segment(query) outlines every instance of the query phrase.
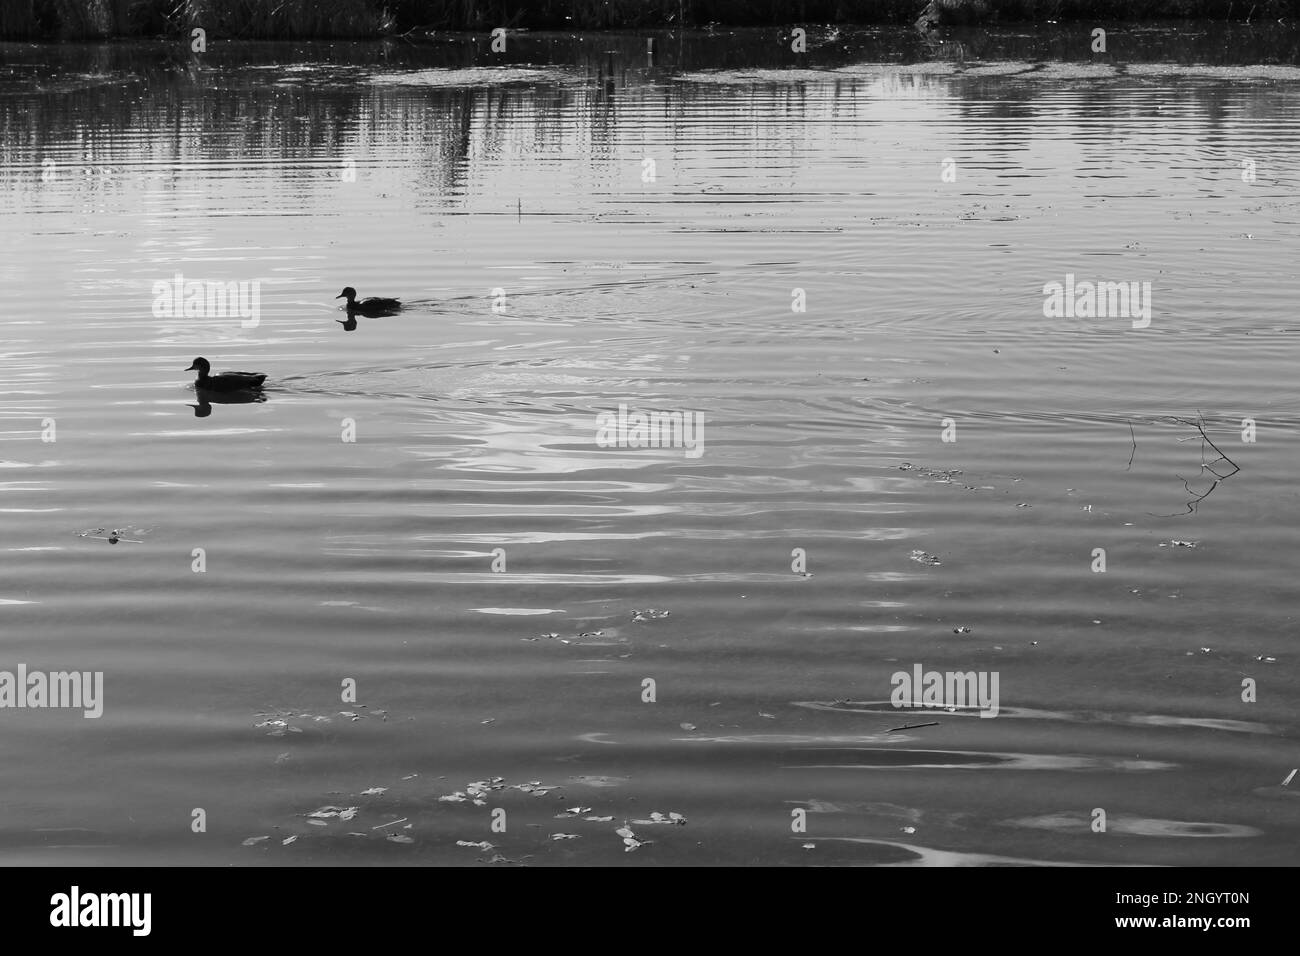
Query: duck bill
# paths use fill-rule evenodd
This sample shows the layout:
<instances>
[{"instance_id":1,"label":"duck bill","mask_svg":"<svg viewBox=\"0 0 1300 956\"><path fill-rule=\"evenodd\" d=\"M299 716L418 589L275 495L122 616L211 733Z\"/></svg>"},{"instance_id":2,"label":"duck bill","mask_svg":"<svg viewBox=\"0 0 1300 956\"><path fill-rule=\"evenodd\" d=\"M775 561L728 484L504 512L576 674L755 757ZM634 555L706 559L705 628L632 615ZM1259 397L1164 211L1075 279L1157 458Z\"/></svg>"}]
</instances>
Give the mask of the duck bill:
<instances>
[{"instance_id":1,"label":"duck bill","mask_svg":"<svg viewBox=\"0 0 1300 956\"><path fill-rule=\"evenodd\" d=\"M339 298L343 298L346 296L342 293L341 293L335 297L336 299Z\"/></svg>"},{"instance_id":2,"label":"duck bill","mask_svg":"<svg viewBox=\"0 0 1300 956\"><path fill-rule=\"evenodd\" d=\"M185 369L187 371L193 370L197 370L197 366L193 364Z\"/></svg>"}]
</instances>

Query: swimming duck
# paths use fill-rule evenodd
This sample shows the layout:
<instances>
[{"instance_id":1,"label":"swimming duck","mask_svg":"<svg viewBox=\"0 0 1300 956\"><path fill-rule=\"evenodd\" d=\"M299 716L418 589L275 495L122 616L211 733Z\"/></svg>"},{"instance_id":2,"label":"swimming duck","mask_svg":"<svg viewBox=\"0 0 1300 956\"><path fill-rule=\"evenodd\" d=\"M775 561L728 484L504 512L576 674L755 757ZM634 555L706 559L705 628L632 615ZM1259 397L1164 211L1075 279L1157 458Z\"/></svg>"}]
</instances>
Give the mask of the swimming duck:
<instances>
[{"instance_id":1,"label":"swimming duck","mask_svg":"<svg viewBox=\"0 0 1300 956\"><path fill-rule=\"evenodd\" d=\"M210 374L210 363L204 358L198 356L187 370L197 370L199 374L195 381L196 389L219 391L260 390L267 375L260 373L253 373L234 371L214 375Z\"/></svg>"},{"instance_id":2,"label":"swimming duck","mask_svg":"<svg viewBox=\"0 0 1300 956\"><path fill-rule=\"evenodd\" d=\"M346 307L349 313L371 314L372 315L398 311L401 309L401 303L399 299L379 297L371 297L358 301L356 290L352 287L345 287L336 298L347 298Z\"/></svg>"}]
</instances>

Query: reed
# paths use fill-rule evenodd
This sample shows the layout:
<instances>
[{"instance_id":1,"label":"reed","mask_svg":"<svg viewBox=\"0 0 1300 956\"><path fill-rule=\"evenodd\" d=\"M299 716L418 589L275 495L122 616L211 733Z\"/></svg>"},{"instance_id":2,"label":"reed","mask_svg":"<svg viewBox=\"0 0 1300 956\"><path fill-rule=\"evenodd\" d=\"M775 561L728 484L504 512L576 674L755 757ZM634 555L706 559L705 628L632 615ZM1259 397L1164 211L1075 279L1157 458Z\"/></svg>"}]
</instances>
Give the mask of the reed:
<instances>
[{"instance_id":1,"label":"reed","mask_svg":"<svg viewBox=\"0 0 1300 956\"><path fill-rule=\"evenodd\" d=\"M202 27L210 36L252 39L347 38L379 35L392 30L394 25L377 0L184 0L181 17L187 28Z\"/></svg>"},{"instance_id":2,"label":"reed","mask_svg":"<svg viewBox=\"0 0 1300 956\"><path fill-rule=\"evenodd\" d=\"M0 39L49 37L77 39L187 32L198 25L212 37L259 39L360 38L427 30L483 30L499 26L541 29L580 30L694 27L712 23L740 26L834 23L911 24L921 17L938 26L1024 21L1097 19L1120 20L1176 18L1249 19L1258 22L1300 18L1300 0L854 0L0 0Z\"/></svg>"},{"instance_id":3,"label":"reed","mask_svg":"<svg viewBox=\"0 0 1300 956\"><path fill-rule=\"evenodd\" d=\"M42 31L38 20L35 0L9 0L0 4L0 40L25 38L37 35Z\"/></svg>"}]
</instances>

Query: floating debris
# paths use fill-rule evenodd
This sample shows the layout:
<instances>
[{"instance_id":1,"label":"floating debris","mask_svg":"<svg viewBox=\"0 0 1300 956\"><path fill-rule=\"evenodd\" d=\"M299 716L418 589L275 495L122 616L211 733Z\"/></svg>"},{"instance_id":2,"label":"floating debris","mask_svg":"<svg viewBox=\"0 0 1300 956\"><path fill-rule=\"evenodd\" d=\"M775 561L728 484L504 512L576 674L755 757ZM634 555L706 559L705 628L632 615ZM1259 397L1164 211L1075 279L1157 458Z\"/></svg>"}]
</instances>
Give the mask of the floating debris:
<instances>
[{"instance_id":1,"label":"floating debris","mask_svg":"<svg viewBox=\"0 0 1300 956\"><path fill-rule=\"evenodd\" d=\"M538 781L533 781L528 783L516 785L512 785L509 789L516 789L522 792L532 794L536 796L544 796L553 790L560 789L557 785L543 785Z\"/></svg>"},{"instance_id":2,"label":"floating debris","mask_svg":"<svg viewBox=\"0 0 1300 956\"><path fill-rule=\"evenodd\" d=\"M922 550L913 550L909 556L911 560L924 565L931 566L938 566L942 563L939 558Z\"/></svg>"},{"instance_id":3,"label":"floating debris","mask_svg":"<svg viewBox=\"0 0 1300 956\"><path fill-rule=\"evenodd\" d=\"M580 835L576 834L556 833L549 835L549 837L552 841L556 841L578 839Z\"/></svg>"},{"instance_id":4,"label":"floating debris","mask_svg":"<svg viewBox=\"0 0 1300 956\"><path fill-rule=\"evenodd\" d=\"M384 787L372 787L363 791L362 791L360 795L378 795L387 792L388 788Z\"/></svg>"},{"instance_id":5,"label":"floating debris","mask_svg":"<svg viewBox=\"0 0 1300 956\"><path fill-rule=\"evenodd\" d=\"M388 835L386 838L387 841L400 844L410 844L414 843L414 839L409 836L398 834L396 835Z\"/></svg>"},{"instance_id":6,"label":"floating debris","mask_svg":"<svg viewBox=\"0 0 1300 956\"><path fill-rule=\"evenodd\" d=\"M899 470L908 471L914 471L926 477L933 478L944 483L950 482L963 473L960 469L942 470L932 469L925 466L914 465L909 462L904 462L899 466Z\"/></svg>"},{"instance_id":7,"label":"floating debris","mask_svg":"<svg viewBox=\"0 0 1300 956\"><path fill-rule=\"evenodd\" d=\"M801 845L803 849L815 849L816 844L812 843L805 843Z\"/></svg>"},{"instance_id":8,"label":"floating debris","mask_svg":"<svg viewBox=\"0 0 1300 956\"><path fill-rule=\"evenodd\" d=\"M953 629L953 633L958 634L967 634L972 633L972 629L968 626L958 626Z\"/></svg>"},{"instance_id":9,"label":"floating debris","mask_svg":"<svg viewBox=\"0 0 1300 956\"><path fill-rule=\"evenodd\" d=\"M614 816L587 816L582 819L587 822L612 822Z\"/></svg>"},{"instance_id":10,"label":"floating debris","mask_svg":"<svg viewBox=\"0 0 1300 956\"><path fill-rule=\"evenodd\" d=\"M632 610L632 621L635 623L663 619L669 617L671 612L666 610L650 609L644 610Z\"/></svg>"},{"instance_id":11,"label":"floating debris","mask_svg":"<svg viewBox=\"0 0 1300 956\"><path fill-rule=\"evenodd\" d=\"M243 846L252 846L270 839L269 835L265 835L261 836L246 838L242 843Z\"/></svg>"},{"instance_id":12,"label":"floating debris","mask_svg":"<svg viewBox=\"0 0 1300 956\"><path fill-rule=\"evenodd\" d=\"M282 841L282 845L289 845L297 841L299 838L296 834L286 838Z\"/></svg>"},{"instance_id":13,"label":"floating debris","mask_svg":"<svg viewBox=\"0 0 1300 956\"><path fill-rule=\"evenodd\" d=\"M936 721L918 724L908 724L888 730L887 732L891 733L928 727L933 726L937 726L941 723ZM955 712L955 708L945 708L951 712Z\"/></svg>"},{"instance_id":14,"label":"floating debris","mask_svg":"<svg viewBox=\"0 0 1300 956\"><path fill-rule=\"evenodd\" d=\"M632 852L644 845L649 845L653 841L642 841L637 839L634 833L626 824L616 830L616 834L622 838L626 852Z\"/></svg>"},{"instance_id":15,"label":"floating debris","mask_svg":"<svg viewBox=\"0 0 1300 956\"><path fill-rule=\"evenodd\" d=\"M643 819L633 820L632 823L638 825L654 825L658 824L673 825L686 825L687 821L682 814L674 812L670 812L666 814L656 811L651 813L649 819Z\"/></svg>"},{"instance_id":16,"label":"floating debris","mask_svg":"<svg viewBox=\"0 0 1300 956\"><path fill-rule=\"evenodd\" d=\"M113 545L123 541L127 543L143 543L139 538L149 534L151 530L133 527L128 527L113 529L108 529L102 528L87 529L75 532L76 536L104 540Z\"/></svg>"},{"instance_id":17,"label":"floating debris","mask_svg":"<svg viewBox=\"0 0 1300 956\"><path fill-rule=\"evenodd\" d=\"M761 718L768 719L776 719L776 716L772 714L764 712L758 712L757 716Z\"/></svg>"},{"instance_id":18,"label":"floating debris","mask_svg":"<svg viewBox=\"0 0 1300 956\"><path fill-rule=\"evenodd\" d=\"M1261 655L1256 657L1256 661L1260 662L1275 663L1277 659L1274 657Z\"/></svg>"},{"instance_id":19,"label":"floating debris","mask_svg":"<svg viewBox=\"0 0 1300 956\"><path fill-rule=\"evenodd\" d=\"M1172 539L1167 545L1162 542L1157 546L1162 547L1172 546L1177 547L1190 548L1194 549L1198 546L1197 542Z\"/></svg>"},{"instance_id":20,"label":"floating debris","mask_svg":"<svg viewBox=\"0 0 1300 956\"><path fill-rule=\"evenodd\" d=\"M916 832L916 828L912 826L906 826L901 828L901 832L908 834L913 834Z\"/></svg>"},{"instance_id":21,"label":"floating debris","mask_svg":"<svg viewBox=\"0 0 1300 956\"><path fill-rule=\"evenodd\" d=\"M697 730L697 726L691 723L687 722L679 723L679 726L682 730L690 732Z\"/></svg>"},{"instance_id":22,"label":"floating debris","mask_svg":"<svg viewBox=\"0 0 1300 956\"><path fill-rule=\"evenodd\" d=\"M608 788L620 786L628 782L630 778L602 775L580 775L567 778L577 784L599 788Z\"/></svg>"},{"instance_id":23,"label":"floating debris","mask_svg":"<svg viewBox=\"0 0 1300 956\"><path fill-rule=\"evenodd\" d=\"M1297 769L1293 769L1290 773L1284 780L1280 786L1289 787L1292 781L1296 776L1299 768Z\"/></svg>"},{"instance_id":24,"label":"floating debris","mask_svg":"<svg viewBox=\"0 0 1300 956\"><path fill-rule=\"evenodd\" d=\"M375 826L370 829L374 830L385 829L400 823L406 822L409 818L402 818L383 824Z\"/></svg>"},{"instance_id":25,"label":"floating debris","mask_svg":"<svg viewBox=\"0 0 1300 956\"><path fill-rule=\"evenodd\" d=\"M494 845L486 841L476 842L461 840L456 840L456 846L476 848L484 852L494 849Z\"/></svg>"},{"instance_id":26,"label":"floating debris","mask_svg":"<svg viewBox=\"0 0 1300 956\"><path fill-rule=\"evenodd\" d=\"M308 813L309 823L313 820L323 820L331 818L336 818L342 821L347 821L355 817L360 808L350 807L325 806Z\"/></svg>"},{"instance_id":27,"label":"floating debris","mask_svg":"<svg viewBox=\"0 0 1300 956\"><path fill-rule=\"evenodd\" d=\"M590 813L593 808L577 806L563 810L562 812L555 815L556 818L562 818L575 817L585 813Z\"/></svg>"}]
</instances>

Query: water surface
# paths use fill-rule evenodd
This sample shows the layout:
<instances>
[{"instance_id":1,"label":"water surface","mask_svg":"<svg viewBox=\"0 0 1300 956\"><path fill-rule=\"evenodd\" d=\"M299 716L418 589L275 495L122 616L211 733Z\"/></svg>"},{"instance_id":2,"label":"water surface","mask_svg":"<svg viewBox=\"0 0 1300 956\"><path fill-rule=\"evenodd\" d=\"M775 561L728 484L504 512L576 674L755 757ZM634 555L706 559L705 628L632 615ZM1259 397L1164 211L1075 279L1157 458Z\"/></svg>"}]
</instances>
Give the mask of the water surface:
<instances>
[{"instance_id":1,"label":"water surface","mask_svg":"<svg viewBox=\"0 0 1300 956\"><path fill-rule=\"evenodd\" d=\"M1070 31L973 35L936 50L903 31L820 32L802 61L771 31L659 36L653 60L640 37L535 35L496 57L478 37L428 44L218 45L202 57L172 45L0 46L0 285L5 289L0 399L0 669L104 671L106 702L98 721L64 710L4 710L1 859L12 864L468 864L1290 864L1300 832L1296 736L1296 257L1300 232L1300 81L1294 32L1153 27L1115 38L1124 56L1093 57ZM1000 674L1000 716L893 709L890 677L915 666ZM1067 277L1152 284L1150 327L1119 317L1045 318L1043 285ZM599 447L596 418L620 406L703 415L703 451ZM259 318L155 315L155 284L188 279L259 283ZM204 404L184 370L194 357L270 375L264 402ZM341 286L405 300L401 315L339 324Z\"/></svg>"}]
</instances>

